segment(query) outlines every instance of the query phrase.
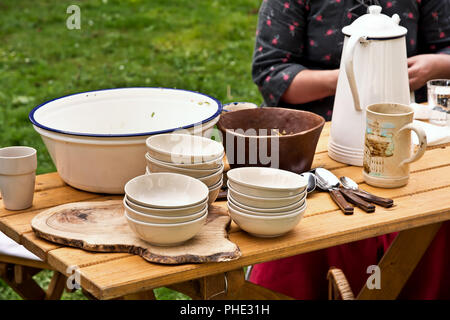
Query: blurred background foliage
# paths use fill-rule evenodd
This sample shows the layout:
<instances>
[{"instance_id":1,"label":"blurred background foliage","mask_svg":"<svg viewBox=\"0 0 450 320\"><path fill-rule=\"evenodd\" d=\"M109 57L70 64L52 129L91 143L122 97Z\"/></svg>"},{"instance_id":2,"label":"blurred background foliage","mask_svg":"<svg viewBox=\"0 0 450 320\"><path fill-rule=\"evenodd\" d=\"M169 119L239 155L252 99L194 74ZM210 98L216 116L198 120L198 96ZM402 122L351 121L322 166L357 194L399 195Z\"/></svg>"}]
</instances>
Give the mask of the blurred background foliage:
<instances>
[{"instance_id":1,"label":"blurred background foliage","mask_svg":"<svg viewBox=\"0 0 450 320\"><path fill-rule=\"evenodd\" d=\"M236 101L247 101L259 104L263 101L251 78L251 61L260 0L46 0L0 0L0 147L15 145L28 145L38 149L38 173L52 172L55 168L42 141L28 120L28 115L32 108L46 101L69 94L96 89L142 86L179 88L197 91L211 95L224 103ZM81 29L69 30L65 23L70 16L66 9L71 5L78 5L81 11ZM164 288L156 290L157 299L183 299L187 297ZM20 298L0 280L0 299L15 299ZM51 271L43 271L35 277L43 287L48 286ZM84 298L80 292L64 295L63 299L79 299Z\"/></svg>"}]
</instances>

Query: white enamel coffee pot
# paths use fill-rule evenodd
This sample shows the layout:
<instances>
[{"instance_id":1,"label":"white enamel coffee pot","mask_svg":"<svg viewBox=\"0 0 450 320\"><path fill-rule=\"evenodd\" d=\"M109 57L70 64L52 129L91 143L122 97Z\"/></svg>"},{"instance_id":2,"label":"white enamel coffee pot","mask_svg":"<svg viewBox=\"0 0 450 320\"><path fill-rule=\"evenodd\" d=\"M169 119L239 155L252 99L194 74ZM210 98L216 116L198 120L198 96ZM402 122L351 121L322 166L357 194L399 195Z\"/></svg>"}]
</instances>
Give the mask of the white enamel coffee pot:
<instances>
[{"instance_id":1,"label":"white enamel coffee pot","mask_svg":"<svg viewBox=\"0 0 450 320\"><path fill-rule=\"evenodd\" d=\"M363 166L364 138L366 123L366 106L371 104L385 102L410 105L410 95L407 66L406 35L407 29L399 25L400 19L396 13L391 17L381 13L381 6L368 6L368 13L358 18L350 25L341 29L345 36L333 111L328 153L331 158L337 161L352 165Z\"/></svg>"}]
</instances>

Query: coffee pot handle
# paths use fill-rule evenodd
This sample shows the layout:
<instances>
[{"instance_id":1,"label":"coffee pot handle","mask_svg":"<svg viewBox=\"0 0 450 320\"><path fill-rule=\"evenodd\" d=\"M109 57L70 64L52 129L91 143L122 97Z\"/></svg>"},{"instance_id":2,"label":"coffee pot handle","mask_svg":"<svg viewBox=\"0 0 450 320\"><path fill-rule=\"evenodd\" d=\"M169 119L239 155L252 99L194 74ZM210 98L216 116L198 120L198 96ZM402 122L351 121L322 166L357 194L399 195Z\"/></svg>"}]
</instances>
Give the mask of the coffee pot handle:
<instances>
[{"instance_id":1,"label":"coffee pot handle","mask_svg":"<svg viewBox=\"0 0 450 320\"><path fill-rule=\"evenodd\" d=\"M355 111L362 111L357 87L354 72L353 59L356 46L358 43L366 41L366 37L356 34L350 36L343 54L345 69L347 77L351 91L354 103Z\"/></svg>"},{"instance_id":2,"label":"coffee pot handle","mask_svg":"<svg viewBox=\"0 0 450 320\"><path fill-rule=\"evenodd\" d=\"M397 133L398 134L403 131L406 130L411 130L415 132L418 137L419 142L419 146L417 151L410 157L404 160L400 163L400 166L419 160L423 155L426 150L427 146L427 139L425 131L420 127L413 123L409 123L401 128Z\"/></svg>"}]
</instances>

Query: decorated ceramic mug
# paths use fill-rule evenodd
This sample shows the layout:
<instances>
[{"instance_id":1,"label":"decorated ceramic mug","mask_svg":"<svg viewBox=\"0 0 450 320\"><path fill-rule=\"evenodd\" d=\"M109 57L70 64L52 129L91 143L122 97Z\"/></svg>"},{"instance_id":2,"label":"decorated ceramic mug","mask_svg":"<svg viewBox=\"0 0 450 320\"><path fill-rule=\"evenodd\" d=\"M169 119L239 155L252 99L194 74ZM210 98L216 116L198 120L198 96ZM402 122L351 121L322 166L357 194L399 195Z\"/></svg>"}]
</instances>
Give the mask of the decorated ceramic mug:
<instances>
[{"instance_id":1,"label":"decorated ceramic mug","mask_svg":"<svg viewBox=\"0 0 450 320\"><path fill-rule=\"evenodd\" d=\"M392 103L381 103L369 105L366 110L366 124L363 167L363 174L365 182L373 186L388 188L393 188L402 186L407 184L409 179L409 164L421 158L426 150L427 144L426 134L423 129L413 123L414 111L410 106ZM411 140L411 130L418 136L419 145L415 153Z\"/></svg>"}]
</instances>

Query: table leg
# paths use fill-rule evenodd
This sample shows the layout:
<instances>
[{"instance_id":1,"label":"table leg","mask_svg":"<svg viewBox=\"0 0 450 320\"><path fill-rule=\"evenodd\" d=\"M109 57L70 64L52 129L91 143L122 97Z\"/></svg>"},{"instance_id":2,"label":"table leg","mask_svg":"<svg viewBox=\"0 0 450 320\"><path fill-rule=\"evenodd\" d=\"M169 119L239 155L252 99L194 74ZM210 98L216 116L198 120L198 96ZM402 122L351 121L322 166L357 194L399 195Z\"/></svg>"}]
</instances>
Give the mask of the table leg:
<instances>
[{"instance_id":1,"label":"table leg","mask_svg":"<svg viewBox=\"0 0 450 320\"><path fill-rule=\"evenodd\" d=\"M437 223L406 230L400 232L392 244L379 263L381 279L381 289L370 289L366 286L363 287L357 298L361 300L385 299L392 300L397 298L409 278L434 238L442 223Z\"/></svg>"},{"instance_id":2,"label":"table leg","mask_svg":"<svg viewBox=\"0 0 450 320\"><path fill-rule=\"evenodd\" d=\"M55 271L52 278L50 283L46 292L46 300L60 300L66 286L67 278L66 276L59 272Z\"/></svg>"},{"instance_id":3,"label":"table leg","mask_svg":"<svg viewBox=\"0 0 450 320\"><path fill-rule=\"evenodd\" d=\"M32 279L32 276L39 272L40 269L3 263L0 263L0 277L17 293L24 299L35 300L41 300L45 298L45 293L41 287Z\"/></svg>"},{"instance_id":4,"label":"table leg","mask_svg":"<svg viewBox=\"0 0 450 320\"><path fill-rule=\"evenodd\" d=\"M200 280L196 279L197 280L191 280L167 286L167 288L180 292L186 295L195 300L201 300L202 298L200 291Z\"/></svg>"}]
</instances>

